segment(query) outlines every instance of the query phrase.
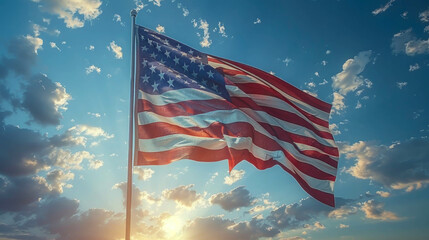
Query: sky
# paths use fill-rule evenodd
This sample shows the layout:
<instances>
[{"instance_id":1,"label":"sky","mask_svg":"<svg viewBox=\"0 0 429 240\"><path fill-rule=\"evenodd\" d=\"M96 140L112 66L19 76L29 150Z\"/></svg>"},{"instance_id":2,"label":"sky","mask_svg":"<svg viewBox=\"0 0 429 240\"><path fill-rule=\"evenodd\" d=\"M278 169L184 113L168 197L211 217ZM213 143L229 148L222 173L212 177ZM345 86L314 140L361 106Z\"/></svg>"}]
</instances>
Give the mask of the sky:
<instances>
[{"instance_id":1,"label":"sky","mask_svg":"<svg viewBox=\"0 0 429 240\"><path fill-rule=\"evenodd\" d=\"M310 197L291 176L278 166L261 171L243 160L229 174L227 161L206 163L184 160L163 166L133 167L132 239L241 240L275 239L283 240L322 239L426 239L429 234L428 186L429 182L429 78L429 2L397 0L287 0L281 1L127 0L119 1L97 0L0 0L0 167L0 239L84 239L123 239L125 227L124 198L126 193L131 47L131 9L138 10L136 23L164 34L200 51L256 67L272 74L332 105L330 128L341 151L335 188L336 208L326 206Z\"/></svg>"}]
</instances>

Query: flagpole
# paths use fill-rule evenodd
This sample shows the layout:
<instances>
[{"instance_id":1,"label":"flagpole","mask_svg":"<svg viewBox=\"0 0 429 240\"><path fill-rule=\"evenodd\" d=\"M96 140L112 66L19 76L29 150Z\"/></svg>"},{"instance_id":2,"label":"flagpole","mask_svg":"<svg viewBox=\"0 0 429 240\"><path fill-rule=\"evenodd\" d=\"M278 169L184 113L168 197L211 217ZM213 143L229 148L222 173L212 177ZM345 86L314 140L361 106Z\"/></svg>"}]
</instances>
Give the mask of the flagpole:
<instances>
[{"instance_id":1,"label":"flagpole","mask_svg":"<svg viewBox=\"0 0 429 240\"><path fill-rule=\"evenodd\" d=\"M129 136L128 167L127 184L126 219L126 225L125 240L130 240L131 215L132 191L132 183L133 151L133 146L134 140L133 142L134 109L135 89L134 90L135 84L135 78L134 74L135 70L135 20L137 12L134 8L131 12L132 22L132 33L131 40L132 44L131 49L131 77L130 100L130 111L129 132Z\"/></svg>"}]
</instances>

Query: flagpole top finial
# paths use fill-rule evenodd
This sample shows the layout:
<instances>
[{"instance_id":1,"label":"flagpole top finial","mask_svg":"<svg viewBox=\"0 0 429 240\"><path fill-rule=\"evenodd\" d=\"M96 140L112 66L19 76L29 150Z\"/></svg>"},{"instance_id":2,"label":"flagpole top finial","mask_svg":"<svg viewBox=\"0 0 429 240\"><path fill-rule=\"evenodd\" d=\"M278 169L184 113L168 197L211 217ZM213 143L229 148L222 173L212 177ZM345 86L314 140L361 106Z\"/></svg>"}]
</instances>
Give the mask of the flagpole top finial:
<instances>
[{"instance_id":1,"label":"flagpole top finial","mask_svg":"<svg viewBox=\"0 0 429 240\"><path fill-rule=\"evenodd\" d=\"M131 16L134 16L134 18L137 14L137 12L134 8L132 11L131 9Z\"/></svg>"}]
</instances>

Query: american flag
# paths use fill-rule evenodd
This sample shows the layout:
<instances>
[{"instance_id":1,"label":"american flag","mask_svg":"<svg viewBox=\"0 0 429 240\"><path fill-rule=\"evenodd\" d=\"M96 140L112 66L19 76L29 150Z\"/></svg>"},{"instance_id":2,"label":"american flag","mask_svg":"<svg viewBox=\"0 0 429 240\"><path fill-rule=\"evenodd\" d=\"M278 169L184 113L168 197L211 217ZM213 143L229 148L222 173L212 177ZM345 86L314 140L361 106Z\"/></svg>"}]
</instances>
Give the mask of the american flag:
<instances>
[{"instance_id":1,"label":"american flag","mask_svg":"<svg viewBox=\"0 0 429 240\"><path fill-rule=\"evenodd\" d=\"M329 129L329 117L331 105L316 98L296 88L271 74L249 66L203 53L165 36L143 27L137 26L137 49L136 152L135 165L163 165L182 159L188 159L203 162L210 162L228 160L230 170L241 161L246 160L259 169L265 169L278 165L293 176L305 191L318 200L330 206L334 206L333 189L337 171L339 153Z\"/></svg>"}]
</instances>

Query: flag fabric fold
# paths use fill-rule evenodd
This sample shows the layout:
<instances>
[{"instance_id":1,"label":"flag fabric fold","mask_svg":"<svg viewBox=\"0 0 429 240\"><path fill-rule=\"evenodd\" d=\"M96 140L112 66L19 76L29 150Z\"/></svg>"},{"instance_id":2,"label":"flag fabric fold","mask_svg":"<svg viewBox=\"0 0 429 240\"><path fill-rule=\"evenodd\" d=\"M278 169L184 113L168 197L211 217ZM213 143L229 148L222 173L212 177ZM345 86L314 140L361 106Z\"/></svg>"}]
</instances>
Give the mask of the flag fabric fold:
<instances>
[{"instance_id":1,"label":"flag fabric fold","mask_svg":"<svg viewBox=\"0 0 429 240\"><path fill-rule=\"evenodd\" d=\"M203 53L165 36L143 27L137 25L137 58L136 69L137 73L136 120L136 152L135 165L161 165L184 159L206 162L228 160L230 170L244 159L259 169L265 169L278 165L294 177L304 190L316 199L330 206L334 206L333 189L337 171L339 153L329 127L329 117L331 105L316 98L298 89L273 75L247 65Z\"/></svg>"}]
</instances>

